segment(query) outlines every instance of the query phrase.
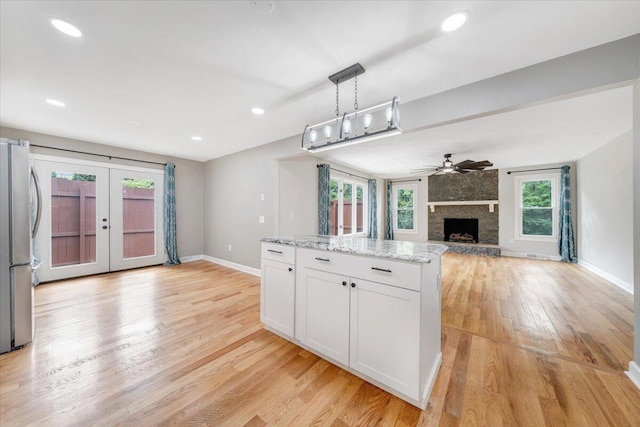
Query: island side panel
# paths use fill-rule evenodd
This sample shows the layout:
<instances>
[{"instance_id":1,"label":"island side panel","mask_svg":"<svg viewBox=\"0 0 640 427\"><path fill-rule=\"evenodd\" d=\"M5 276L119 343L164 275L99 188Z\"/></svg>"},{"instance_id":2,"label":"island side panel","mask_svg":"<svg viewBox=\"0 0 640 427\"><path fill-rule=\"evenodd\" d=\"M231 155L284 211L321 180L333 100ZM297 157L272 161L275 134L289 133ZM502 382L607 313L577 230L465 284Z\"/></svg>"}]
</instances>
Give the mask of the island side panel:
<instances>
[{"instance_id":1,"label":"island side panel","mask_svg":"<svg viewBox=\"0 0 640 427\"><path fill-rule=\"evenodd\" d=\"M421 317L421 334L420 359L421 363L420 372L420 385L422 397L428 400L440 366L442 357L441 349L441 258L439 256L428 263L422 264Z\"/></svg>"}]
</instances>

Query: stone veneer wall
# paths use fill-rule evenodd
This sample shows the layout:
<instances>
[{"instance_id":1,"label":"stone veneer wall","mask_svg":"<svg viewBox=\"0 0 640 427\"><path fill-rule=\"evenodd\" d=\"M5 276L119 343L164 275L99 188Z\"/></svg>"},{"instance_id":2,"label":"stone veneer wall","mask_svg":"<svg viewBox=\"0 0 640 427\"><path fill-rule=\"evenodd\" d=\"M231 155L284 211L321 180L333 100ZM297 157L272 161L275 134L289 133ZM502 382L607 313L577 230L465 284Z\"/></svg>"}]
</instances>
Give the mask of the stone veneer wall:
<instances>
[{"instance_id":1,"label":"stone veneer wall","mask_svg":"<svg viewBox=\"0 0 640 427\"><path fill-rule=\"evenodd\" d=\"M493 170L473 172L465 174L456 173L439 175L429 177L428 196L428 202L450 201L498 200L498 169ZM460 206L436 206L434 213L429 210L428 229L428 240L444 241L444 218L478 218L478 224L479 234L478 239L480 244L498 244L499 234L499 205L495 206L494 212L489 212L489 205L464 205Z\"/></svg>"}]
</instances>

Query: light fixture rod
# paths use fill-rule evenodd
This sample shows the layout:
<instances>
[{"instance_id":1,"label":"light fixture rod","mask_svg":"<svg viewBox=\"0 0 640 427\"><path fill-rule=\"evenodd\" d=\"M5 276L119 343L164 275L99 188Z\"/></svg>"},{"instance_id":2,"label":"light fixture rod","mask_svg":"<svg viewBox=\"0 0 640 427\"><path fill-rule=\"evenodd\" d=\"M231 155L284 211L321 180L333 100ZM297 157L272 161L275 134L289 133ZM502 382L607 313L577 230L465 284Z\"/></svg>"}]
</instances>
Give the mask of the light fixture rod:
<instances>
[{"instance_id":1,"label":"light fixture rod","mask_svg":"<svg viewBox=\"0 0 640 427\"><path fill-rule=\"evenodd\" d=\"M361 66L360 62L355 64L340 71L328 77L331 82L337 85L341 83L364 73L365 69Z\"/></svg>"}]
</instances>

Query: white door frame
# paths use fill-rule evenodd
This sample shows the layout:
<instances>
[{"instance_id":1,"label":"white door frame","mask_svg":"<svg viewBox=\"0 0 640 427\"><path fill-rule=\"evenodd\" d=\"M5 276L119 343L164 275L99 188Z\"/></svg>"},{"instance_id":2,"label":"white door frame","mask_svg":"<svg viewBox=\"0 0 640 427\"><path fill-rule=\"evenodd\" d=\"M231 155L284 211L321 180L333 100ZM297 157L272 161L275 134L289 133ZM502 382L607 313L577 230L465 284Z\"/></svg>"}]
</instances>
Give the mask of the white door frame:
<instances>
[{"instance_id":1,"label":"white door frame","mask_svg":"<svg viewBox=\"0 0 640 427\"><path fill-rule=\"evenodd\" d=\"M162 264L165 260L163 226L163 192L164 178L163 173L153 172L144 172L111 168L110 173L111 190L110 201L110 232L111 237L110 258L110 271L115 271L152 265ZM122 183L125 178L143 179L154 181L154 254L150 255L131 258L124 258L124 237Z\"/></svg>"},{"instance_id":2,"label":"white door frame","mask_svg":"<svg viewBox=\"0 0 640 427\"><path fill-rule=\"evenodd\" d=\"M42 264L39 273L40 280L45 281L57 280L72 277L103 273L109 271L109 252L110 238L108 228L102 229L102 218L108 218L109 212L109 169L102 167L63 162L59 157L57 161L47 161L35 160L34 165L40 178L42 193L42 219L39 231L36 237L37 247L37 257L41 259ZM52 267L51 204L51 172L71 172L96 175L96 211L95 215L96 227L96 260L89 263Z\"/></svg>"}]
</instances>

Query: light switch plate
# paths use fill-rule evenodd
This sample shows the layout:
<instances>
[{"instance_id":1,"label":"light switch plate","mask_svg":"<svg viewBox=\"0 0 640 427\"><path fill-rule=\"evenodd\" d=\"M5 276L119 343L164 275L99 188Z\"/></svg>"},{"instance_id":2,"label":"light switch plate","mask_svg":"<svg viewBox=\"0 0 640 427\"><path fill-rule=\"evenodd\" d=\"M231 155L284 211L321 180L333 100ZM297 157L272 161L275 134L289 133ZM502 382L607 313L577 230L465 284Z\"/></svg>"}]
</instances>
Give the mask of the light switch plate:
<instances>
[{"instance_id":1,"label":"light switch plate","mask_svg":"<svg viewBox=\"0 0 640 427\"><path fill-rule=\"evenodd\" d=\"M265 220L264 216L260 216L259 219L259 223L264 223L265 221Z\"/></svg>"}]
</instances>

